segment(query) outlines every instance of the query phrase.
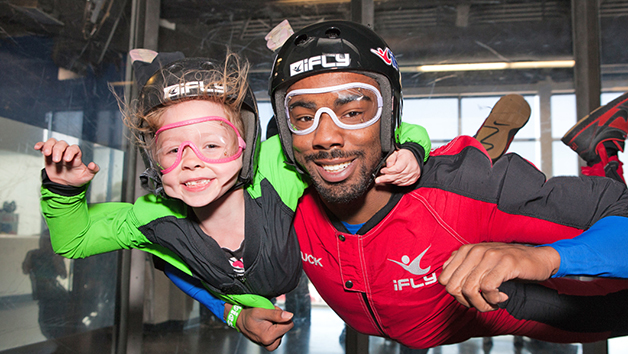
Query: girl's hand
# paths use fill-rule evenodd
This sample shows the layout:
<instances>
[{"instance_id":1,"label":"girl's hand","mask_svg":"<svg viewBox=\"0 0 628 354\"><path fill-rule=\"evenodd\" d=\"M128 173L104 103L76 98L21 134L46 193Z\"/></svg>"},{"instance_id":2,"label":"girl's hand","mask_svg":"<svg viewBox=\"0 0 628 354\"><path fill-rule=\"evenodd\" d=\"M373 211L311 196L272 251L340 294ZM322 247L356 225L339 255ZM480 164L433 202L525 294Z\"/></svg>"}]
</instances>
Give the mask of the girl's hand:
<instances>
[{"instance_id":1,"label":"girl's hand","mask_svg":"<svg viewBox=\"0 0 628 354\"><path fill-rule=\"evenodd\" d=\"M381 175L376 178L375 182L378 184L391 183L400 186L408 186L413 184L417 181L421 174L420 168L414 154L410 151L406 149L400 149L391 154L386 161L386 166L381 169Z\"/></svg>"},{"instance_id":2,"label":"girl's hand","mask_svg":"<svg viewBox=\"0 0 628 354\"><path fill-rule=\"evenodd\" d=\"M82 154L80 148L76 145L69 145L64 141L59 141L52 138L44 142L38 142L34 147L35 150L39 150L45 158L45 166L46 172L51 181L60 184L78 187L82 186L92 180L95 174L99 171L99 167L92 161L86 166L81 159Z\"/></svg>"}]
</instances>

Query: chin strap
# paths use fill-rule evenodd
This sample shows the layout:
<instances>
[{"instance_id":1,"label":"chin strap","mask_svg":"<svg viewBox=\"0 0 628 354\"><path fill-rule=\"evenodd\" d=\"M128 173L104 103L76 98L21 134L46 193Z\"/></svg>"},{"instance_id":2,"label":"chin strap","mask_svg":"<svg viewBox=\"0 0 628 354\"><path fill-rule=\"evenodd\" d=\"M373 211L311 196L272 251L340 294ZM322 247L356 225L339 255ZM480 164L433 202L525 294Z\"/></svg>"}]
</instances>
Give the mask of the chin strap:
<instances>
[{"instance_id":1,"label":"chin strap","mask_svg":"<svg viewBox=\"0 0 628 354\"><path fill-rule=\"evenodd\" d=\"M152 168L148 168L139 176L141 183L142 188L152 193L156 196L164 198L168 198L169 197L165 194L161 179L161 175L156 169Z\"/></svg>"},{"instance_id":2,"label":"chin strap","mask_svg":"<svg viewBox=\"0 0 628 354\"><path fill-rule=\"evenodd\" d=\"M148 152L144 149L140 147L139 151L142 158L145 166L148 166L145 171L140 174L139 178L141 183L141 187L146 190L158 197L168 198L164 191L162 182L161 178L162 174L154 162L150 157ZM141 138L144 140L144 137Z\"/></svg>"},{"instance_id":3,"label":"chin strap","mask_svg":"<svg viewBox=\"0 0 628 354\"><path fill-rule=\"evenodd\" d=\"M385 164L388 157L393 153L394 153L395 149L392 149L394 150L388 152L381 160L374 171L372 175L373 181L378 176L381 170Z\"/></svg>"}]
</instances>

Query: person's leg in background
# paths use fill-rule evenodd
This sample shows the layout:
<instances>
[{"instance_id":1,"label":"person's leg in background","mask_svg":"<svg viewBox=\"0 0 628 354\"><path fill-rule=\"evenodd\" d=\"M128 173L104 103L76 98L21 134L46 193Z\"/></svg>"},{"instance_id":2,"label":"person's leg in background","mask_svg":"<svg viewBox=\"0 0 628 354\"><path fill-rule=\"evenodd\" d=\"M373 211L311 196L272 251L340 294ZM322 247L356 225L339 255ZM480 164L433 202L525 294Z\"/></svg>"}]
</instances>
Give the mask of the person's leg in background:
<instances>
[{"instance_id":1,"label":"person's leg in background","mask_svg":"<svg viewBox=\"0 0 628 354\"><path fill-rule=\"evenodd\" d=\"M516 133L528 122L531 111L530 107L526 100L520 95L514 94L502 96L494 106L482 125L474 136L482 144L489 154L493 162L500 158L508 149Z\"/></svg>"},{"instance_id":2,"label":"person's leg in background","mask_svg":"<svg viewBox=\"0 0 628 354\"><path fill-rule=\"evenodd\" d=\"M604 176L612 178L625 184L623 173L623 164L618 158L618 152L623 151L628 130L628 91L606 105L600 107L585 117L581 119L565 134L561 140L581 157L588 164L581 169L583 175L594 176Z\"/></svg>"}]
</instances>

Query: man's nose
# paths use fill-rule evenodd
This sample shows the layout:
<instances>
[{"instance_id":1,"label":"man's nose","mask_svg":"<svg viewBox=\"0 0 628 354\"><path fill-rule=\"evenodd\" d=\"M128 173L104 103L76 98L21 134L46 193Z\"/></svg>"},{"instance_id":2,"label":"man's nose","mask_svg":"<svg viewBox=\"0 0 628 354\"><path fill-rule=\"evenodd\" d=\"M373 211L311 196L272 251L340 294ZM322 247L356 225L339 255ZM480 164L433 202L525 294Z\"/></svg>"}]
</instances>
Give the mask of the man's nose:
<instances>
[{"instance_id":1,"label":"man's nose","mask_svg":"<svg viewBox=\"0 0 628 354\"><path fill-rule=\"evenodd\" d=\"M335 146L338 147L342 147L344 143L343 129L337 126L330 115L326 113L322 113L319 119L319 124L317 128L313 133L314 134L312 143L314 148L325 149L330 149Z\"/></svg>"}]
</instances>

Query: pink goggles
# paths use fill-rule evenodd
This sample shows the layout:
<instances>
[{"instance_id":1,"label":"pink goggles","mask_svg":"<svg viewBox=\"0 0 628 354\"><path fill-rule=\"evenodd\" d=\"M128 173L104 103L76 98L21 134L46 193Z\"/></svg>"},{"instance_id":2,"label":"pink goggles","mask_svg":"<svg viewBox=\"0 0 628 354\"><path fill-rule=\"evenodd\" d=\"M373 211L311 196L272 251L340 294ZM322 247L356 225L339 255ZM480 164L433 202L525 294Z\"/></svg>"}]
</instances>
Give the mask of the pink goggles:
<instances>
[{"instance_id":1,"label":"pink goggles","mask_svg":"<svg viewBox=\"0 0 628 354\"><path fill-rule=\"evenodd\" d=\"M233 124L224 118L216 116L209 116L179 122L162 126L155 134L155 143L156 145L161 133L168 131L175 133L171 136L165 137L164 145L157 150L157 161L163 174L167 174L176 168L181 162L184 150L187 146L192 150L199 159L207 163L224 163L232 161L240 157L243 151L246 147L246 144ZM193 131L185 131L173 132L177 128L212 121L220 123L220 125L206 126ZM183 140L194 136L196 134L196 141L188 140ZM238 141L237 150L233 141L236 136ZM224 124L228 125L226 130Z\"/></svg>"}]
</instances>

